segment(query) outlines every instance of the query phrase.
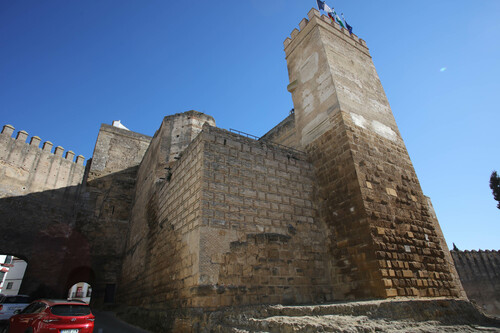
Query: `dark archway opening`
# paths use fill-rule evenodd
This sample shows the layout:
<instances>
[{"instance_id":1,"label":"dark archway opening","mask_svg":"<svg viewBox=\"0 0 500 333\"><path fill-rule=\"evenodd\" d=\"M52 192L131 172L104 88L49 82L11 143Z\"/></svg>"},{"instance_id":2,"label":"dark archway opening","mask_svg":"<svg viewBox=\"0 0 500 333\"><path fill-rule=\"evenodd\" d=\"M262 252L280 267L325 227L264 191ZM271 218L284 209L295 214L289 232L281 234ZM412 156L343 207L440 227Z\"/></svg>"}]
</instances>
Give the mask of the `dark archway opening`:
<instances>
[{"instance_id":1,"label":"dark archway opening","mask_svg":"<svg viewBox=\"0 0 500 333\"><path fill-rule=\"evenodd\" d=\"M89 267L85 266L81 266L72 270L68 276L65 290L68 291L75 285L85 283L91 286L95 284L95 276L94 271ZM80 285L81 288L84 285ZM83 293L83 287L82 290Z\"/></svg>"}]
</instances>

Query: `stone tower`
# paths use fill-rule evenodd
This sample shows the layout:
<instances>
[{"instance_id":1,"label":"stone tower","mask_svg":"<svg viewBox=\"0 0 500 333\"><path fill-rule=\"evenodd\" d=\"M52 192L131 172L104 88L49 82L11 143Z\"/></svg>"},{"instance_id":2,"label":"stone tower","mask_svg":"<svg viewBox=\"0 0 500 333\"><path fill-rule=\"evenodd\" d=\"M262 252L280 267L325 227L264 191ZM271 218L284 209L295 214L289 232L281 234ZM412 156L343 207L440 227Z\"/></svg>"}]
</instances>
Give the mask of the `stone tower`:
<instances>
[{"instance_id":1,"label":"stone tower","mask_svg":"<svg viewBox=\"0 0 500 333\"><path fill-rule=\"evenodd\" d=\"M329 246L332 256L332 281L336 298L353 298L411 296L457 296L461 294L461 286L449 257L445 242L436 219L431 210L421 188L365 42L313 9L300 23L300 31L295 29L284 43L290 82L288 89L292 94L295 111L295 135L298 148L306 151L314 167L317 180L316 202L321 220L326 224L329 234Z\"/></svg>"}]
</instances>

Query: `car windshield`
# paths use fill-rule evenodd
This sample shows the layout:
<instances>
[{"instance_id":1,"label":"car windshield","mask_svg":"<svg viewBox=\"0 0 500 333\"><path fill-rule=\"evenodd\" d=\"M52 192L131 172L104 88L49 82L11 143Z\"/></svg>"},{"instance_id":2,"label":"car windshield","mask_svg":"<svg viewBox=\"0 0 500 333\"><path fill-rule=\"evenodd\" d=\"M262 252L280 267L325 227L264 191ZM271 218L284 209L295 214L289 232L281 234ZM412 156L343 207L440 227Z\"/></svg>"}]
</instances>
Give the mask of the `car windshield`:
<instances>
[{"instance_id":1,"label":"car windshield","mask_svg":"<svg viewBox=\"0 0 500 333\"><path fill-rule=\"evenodd\" d=\"M52 314L60 316L79 316L88 315L91 313L90 308L88 305L82 305L66 304L62 304L60 305L55 305L51 307L51 310Z\"/></svg>"},{"instance_id":2,"label":"car windshield","mask_svg":"<svg viewBox=\"0 0 500 333\"><path fill-rule=\"evenodd\" d=\"M41 309L41 307L40 303L36 302L33 302L21 311L21 314L28 314L35 313L37 309ZM46 306L44 305L43 305L44 307Z\"/></svg>"}]
</instances>

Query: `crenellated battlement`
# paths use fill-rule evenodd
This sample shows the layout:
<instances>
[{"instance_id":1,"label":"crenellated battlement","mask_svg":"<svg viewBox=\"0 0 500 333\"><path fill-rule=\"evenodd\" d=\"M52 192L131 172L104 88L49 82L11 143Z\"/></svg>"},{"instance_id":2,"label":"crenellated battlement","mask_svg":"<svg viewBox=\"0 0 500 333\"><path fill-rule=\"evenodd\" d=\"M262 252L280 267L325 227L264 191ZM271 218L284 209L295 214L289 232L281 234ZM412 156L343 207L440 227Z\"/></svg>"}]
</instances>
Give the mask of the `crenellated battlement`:
<instances>
[{"instance_id":1,"label":"crenellated battlement","mask_svg":"<svg viewBox=\"0 0 500 333\"><path fill-rule=\"evenodd\" d=\"M43 152L51 153L53 147L53 143L49 141L45 141L42 146L42 148L39 147L42 141L40 137L34 136L30 139L29 143L26 142L29 135L27 131L23 130L19 131L14 139L27 145L30 146L41 149ZM67 151L65 155L63 146L57 146L54 150L53 155L61 157L61 158L75 163L83 166L85 158L81 155L78 155L75 161L75 153L72 151ZM6 124L8 125L4 125L2 130L1 135L6 136L12 138L15 129L12 125Z\"/></svg>"},{"instance_id":2,"label":"crenellated battlement","mask_svg":"<svg viewBox=\"0 0 500 333\"><path fill-rule=\"evenodd\" d=\"M481 249L477 250L466 250L462 251L458 250L459 251L453 250L451 251L453 252L457 252L457 253L461 252L466 253L480 253L478 254L485 253L500 253L500 250L484 250Z\"/></svg>"},{"instance_id":3,"label":"crenellated battlement","mask_svg":"<svg viewBox=\"0 0 500 333\"><path fill-rule=\"evenodd\" d=\"M338 23L334 22L326 15L321 15L317 9L313 8L308 12L308 17L301 20L299 24L299 29L296 28L291 32L290 37L285 38L284 45L285 51L288 56L289 52L287 49L295 41L297 41L305 37L310 29L315 25L319 25L332 31L339 37L359 48L365 53L368 53L368 48L365 41L354 34L350 34L348 30L341 27Z\"/></svg>"},{"instance_id":4,"label":"crenellated battlement","mask_svg":"<svg viewBox=\"0 0 500 333\"><path fill-rule=\"evenodd\" d=\"M450 251L455 265L459 274L460 279L469 299L482 307L487 313L495 315L500 315L500 303L497 301L500 294L500 250L460 250L456 249Z\"/></svg>"},{"instance_id":5,"label":"crenellated battlement","mask_svg":"<svg viewBox=\"0 0 500 333\"><path fill-rule=\"evenodd\" d=\"M51 141L45 141L40 148L41 138L33 135L28 141L29 133L21 129L13 138L15 128L11 125L4 125L0 135L0 198L24 195L31 193L47 191L64 188L70 192L82 182L85 169L84 162L84 157L80 155L75 158L75 154L72 150L65 152L63 147L59 146L55 147Z\"/></svg>"}]
</instances>

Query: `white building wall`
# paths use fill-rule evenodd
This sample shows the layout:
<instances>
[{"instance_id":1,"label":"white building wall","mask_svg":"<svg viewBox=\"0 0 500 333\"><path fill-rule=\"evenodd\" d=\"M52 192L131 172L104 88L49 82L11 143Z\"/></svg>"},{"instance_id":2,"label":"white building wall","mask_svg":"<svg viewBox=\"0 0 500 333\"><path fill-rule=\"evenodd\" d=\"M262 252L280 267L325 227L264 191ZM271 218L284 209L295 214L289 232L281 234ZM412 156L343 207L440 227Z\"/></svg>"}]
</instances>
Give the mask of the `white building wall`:
<instances>
[{"instance_id":1,"label":"white building wall","mask_svg":"<svg viewBox=\"0 0 500 333\"><path fill-rule=\"evenodd\" d=\"M79 282L71 287L68 293L68 299L71 300L81 300L87 303L90 303L92 290L90 285L84 282ZM81 288L81 293L79 296L77 293L78 288Z\"/></svg>"},{"instance_id":2,"label":"white building wall","mask_svg":"<svg viewBox=\"0 0 500 333\"><path fill-rule=\"evenodd\" d=\"M6 273L2 274L0 273L1 278L0 279L0 294L4 294L3 288L4 290L4 282L6 277ZM0 271L2 269L6 270L4 266L3 268L1 265L2 264L4 263L7 256L5 255L0 255Z\"/></svg>"},{"instance_id":3,"label":"white building wall","mask_svg":"<svg viewBox=\"0 0 500 333\"><path fill-rule=\"evenodd\" d=\"M9 270L5 276L4 281L1 292L6 295L18 295L21 285L27 266L27 262L23 260L18 258L14 258L12 262L13 266L9 268Z\"/></svg>"}]
</instances>

